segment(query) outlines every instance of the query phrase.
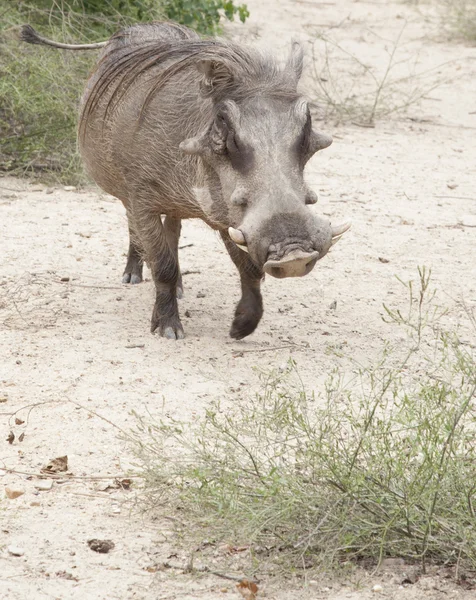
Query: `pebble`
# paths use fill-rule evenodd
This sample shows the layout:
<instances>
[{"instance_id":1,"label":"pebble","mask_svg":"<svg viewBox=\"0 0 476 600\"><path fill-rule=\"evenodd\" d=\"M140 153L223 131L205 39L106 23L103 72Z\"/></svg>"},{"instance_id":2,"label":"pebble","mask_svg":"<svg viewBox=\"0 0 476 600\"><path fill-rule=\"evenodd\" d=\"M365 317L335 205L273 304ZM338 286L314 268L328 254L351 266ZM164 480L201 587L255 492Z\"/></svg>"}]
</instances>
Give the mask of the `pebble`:
<instances>
[{"instance_id":1,"label":"pebble","mask_svg":"<svg viewBox=\"0 0 476 600\"><path fill-rule=\"evenodd\" d=\"M38 501L32 501L30 504L30 506L35 507L41 506L41 503Z\"/></svg>"},{"instance_id":2,"label":"pebble","mask_svg":"<svg viewBox=\"0 0 476 600\"><path fill-rule=\"evenodd\" d=\"M7 486L5 489L5 493L8 499L15 499L23 495L26 491L21 488L16 488Z\"/></svg>"},{"instance_id":3,"label":"pebble","mask_svg":"<svg viewBox=\"0 0 476 600\"><path fill-rule=\"evenodd\" d=\"M64 189L66 191L75 191L77 187L73 186L67 185L69 186L64 186L63 190Z\"/></svg>"},{"instance_id":4,"label":"pebble","mask_svg":"<svg viewBox=\"0 0 476 600\"><path fill-rule=\"evenodd\" d=\"M115 505L112 509L112 513L117 514L121 513L121 511L120 507L116 506Z\"/></svg>"},{"instance_id":5,"label":"pebble","mask_svg":"<svg viewBox=\"0 0 476 600\"><path fill-rule=\"evenodd\" d=\"M25 552L23 548L12 545L10 546L8 546L7 550L12 556L16 556L19 557L23 556Z\"/></svg>"},{"instance_id":6,"label":"pebble","mask_svg":"<svg viewBox=\"0 0 476 600\"><path fill-rule=\"evenodd\" d=\"M53 480L49 479L45 480L41 480L35 483L35 488L42 491L46 491L51 490L51 489L53 485Z\"/></svg>"},{"instance_id":7,"label":"pebble","mask_svg":"<svg viewBox=\"0 0 476 600\"><path fill-rule=\"evenodd\" d=\"M461 217L459 221L462 226L466 227L476 227L476 215L465 215Z\"/></svg>"},{"instance_id":8,"label":"pebble","mask_svg":"<svg viewBox=\"0 0 476 600\"><path fill-rule=\"evenodd\" d=\"M383 587L381 585L377 584L372 587L372 592L379 593L383 591Z\"/></svg>"}]
</instances>

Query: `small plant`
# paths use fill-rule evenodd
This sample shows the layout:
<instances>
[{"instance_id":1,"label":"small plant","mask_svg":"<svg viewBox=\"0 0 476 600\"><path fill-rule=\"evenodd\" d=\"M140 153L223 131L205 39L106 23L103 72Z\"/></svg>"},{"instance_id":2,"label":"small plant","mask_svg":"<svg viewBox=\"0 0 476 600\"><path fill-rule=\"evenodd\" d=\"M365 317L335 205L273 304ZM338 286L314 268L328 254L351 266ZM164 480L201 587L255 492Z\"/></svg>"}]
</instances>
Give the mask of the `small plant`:
<instances>
[{"instance_id":1,"label":"small plant","mask_svg":"<svg viewBox=\"0 0 476 600\"><path fill-rule=\"evenodd\" d=\"M420 269L418 284L407 284L411 297L408 311L386 308L386 317L392 326L403 327L408 333L408 345L403 349L386 347L376 364L358 367L351 378L338 369L330 375L324 394L308 394L300 382L295 362L291 361L286 372L274 371L265 378L263 392L253 399L229 406L219 402L211 404L204 417L188 422L165 419L159 423L136 415L138 426L133 436L134 448L145 482L144 500L151 506L177 510L186 540L194 534L221 543L250 544L255 568L270 560L285 565L287 573L292 568L332 567L366 558L377 566L384 557L400 557L419 562L424 570L429 562L476 568L476 364L472 348L462 344L455 332L445 332L439 324L443 316L429 290L429 272Z\"/></svg>"},{"instance_id":2,"label":"small plant","mask_svg":"<svg viewBox=\"0 0 476 600\"><path fill-rule=\"evenodd\" d=\"M457 39L464 40L469 42L476 43L476 4L475 0L440 0L441 4L442 22L444 29L449 32L450 36Z\"/></svg>"},{"instance_id":3,"label":"small plant","mask_svg":"<svg viewBox=\"0 0 476 600\"><path fill-rule=\"evenodd\" d=\"M350 121L363 126L372 126L376 120L401 112L418 103L433 90L445 83L437 73L442 65L425 71L419 71L417 67L418 55L403 54L401 40L404 31L403 27L393 44L386 50L388 57L385 67L381 71L377 67L365 63L356 55L349 51L342 45L329 37L317 34L311 48L313 77L310 96L319 107L322 118L331 119L338 123Z\"/></svg>"}]
</instances>

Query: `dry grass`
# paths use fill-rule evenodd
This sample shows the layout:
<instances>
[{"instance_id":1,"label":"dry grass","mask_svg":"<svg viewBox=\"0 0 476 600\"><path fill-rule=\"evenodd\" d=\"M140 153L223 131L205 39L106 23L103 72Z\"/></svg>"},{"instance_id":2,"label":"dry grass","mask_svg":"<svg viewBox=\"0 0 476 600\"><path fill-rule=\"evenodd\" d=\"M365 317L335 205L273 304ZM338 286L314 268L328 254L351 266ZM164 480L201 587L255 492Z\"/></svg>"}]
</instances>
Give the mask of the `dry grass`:
<instances>
[{"instance_id":1,"label":"dry grass","mask_svg":"<svg viewBox=\"0 0 476 600\"><path fill-rule=\"evenodd\" d=\"M331 37L317 34L311 48L313 79L310 96L318 107L319 117L338 123L351 122L363 126L371 127L377 121L406 111L411 107L418 104L435 89L450 80L441 76L440 71L443 64L427 70L421 70L418 65L419 61L419 54L410 54L402 41L405 26L394 41L386 50L387 60L382 68L368 64Z\"/></svg>"}]
</instances>

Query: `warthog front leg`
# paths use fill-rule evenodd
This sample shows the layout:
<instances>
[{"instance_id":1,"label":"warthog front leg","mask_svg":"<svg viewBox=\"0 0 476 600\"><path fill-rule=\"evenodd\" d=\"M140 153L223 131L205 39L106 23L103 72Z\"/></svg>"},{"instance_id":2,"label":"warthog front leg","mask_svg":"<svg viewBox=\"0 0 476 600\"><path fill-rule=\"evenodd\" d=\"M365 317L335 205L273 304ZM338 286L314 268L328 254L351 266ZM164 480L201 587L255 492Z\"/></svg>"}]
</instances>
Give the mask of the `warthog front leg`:
<instances>
[{"instance_id":1,"label":"warthog front leg","mask_svg":"<svg viewBox=\"0 0 476 600\"><path fill-rule=\"evenodd\" d=\"M168 219L167 228L163 225L160 214L148 210L142 211L135 215L135 221L147 262L151 270L156 289L156 298L151 320L151 332L158 330L161 336L171 339L182 339L184 335L183 328L179 317L177 301L177 286L180 274L176 251L168 244L175 239L171 232L176 231L176 246L178 245L178 234L180 230L180 221L175 219Z\"/></svg>"},{"instance_id":2,"label":"warthog front leg","mask_svg":"<svg viewBox=\"0 0 476 600\"><path fill-rule=\"evenodd\" d=\"M181 220L179 219L167 216L164 221L164 229L169 247L173 252L177 262L178 267L179 267L178 250L179 241L181 230ZM183 298L183 286L181 273L179 268L179 274L177 282L176 293L178 299Z\"/></svg>"},{"instance_id":3,"label":"warthog front leg","mask_svg":"<svg viewBox=\"0 0 476 600\"><path fill-rule=\"evenodd\" d=\"M242 296L235 310L235 315L230 332L231 337L237 339L242 339L252 333L256 328L263 314L263 304L260 289L261 280L263 275L261 270L253 263L248 254L237 247L235 243L231 240L227 232L220 231L220 233L229 254L232 260L238 269L241 281Z\"/></svg>"},{"instance_id":4,"label":"warthog front leg","mask_svg":"<svg viewBox=\"0 0 476 600\"><path fill-rule=\"evenodd\" d=\"M143 260L137 236L134 232L129 221L129 247L127 261L122 279L122 283L139 284L143 279Z\"/></svg>"}]
</instances>

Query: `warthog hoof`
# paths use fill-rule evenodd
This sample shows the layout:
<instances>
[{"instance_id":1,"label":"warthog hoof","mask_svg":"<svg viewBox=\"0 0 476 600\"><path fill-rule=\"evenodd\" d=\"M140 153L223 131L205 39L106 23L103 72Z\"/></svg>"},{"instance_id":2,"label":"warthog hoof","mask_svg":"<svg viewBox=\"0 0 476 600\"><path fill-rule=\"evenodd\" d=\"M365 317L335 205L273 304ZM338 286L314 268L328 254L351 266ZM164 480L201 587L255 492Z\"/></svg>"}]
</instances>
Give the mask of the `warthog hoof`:
<instances>
[{"instance_id":1,"label":"warthog hoof","mask_svg":"<svg viewBox=\"0 0 476 600\"><path fill-rule=\"evenodd\" d=\"M184 332L182 328L178 328L174 329L170 325L163 330L163 333L161 333L161 336L169 339L177 340L180 339L184 339Z\"/></svg>"},{"instance_id":2,"label":"warthog hoof","mask_svg":"<svg viewBox=\"0 0 476 600\"><path fill-rule=\"evenodd\" d=\"M127 284L138 284L142 282L143 281L142 276L134 273L124 273L123 277L122 278L122 283Z\"/></svg>"},{"instance_id":3,"label":"warthog hoof","mask_svg":"<svg viewBox=\"0 0 476 600\"><path fill-rule=\"evenodd\" d=\"M248 294L241 299L236 308L235 315L230 332L231 337L238 340L242 339L251 334L256 328L263 314L263 309L261 296L258 289L253 292Z\"/></svg>"},{"instance_id":4,"label":"warthog hoof","mask_svg":"<svg viewBox=\"0 0 476 600\"><path fill-rule=\"evenodd\" d=\"M170 318L164 317L156 319L153 316L151 326L151 332L154 333L158 332L160 336L169 339L175 340L184 339L184 331L181 323L178 318Z\"/></svg>"}]
</instances>

